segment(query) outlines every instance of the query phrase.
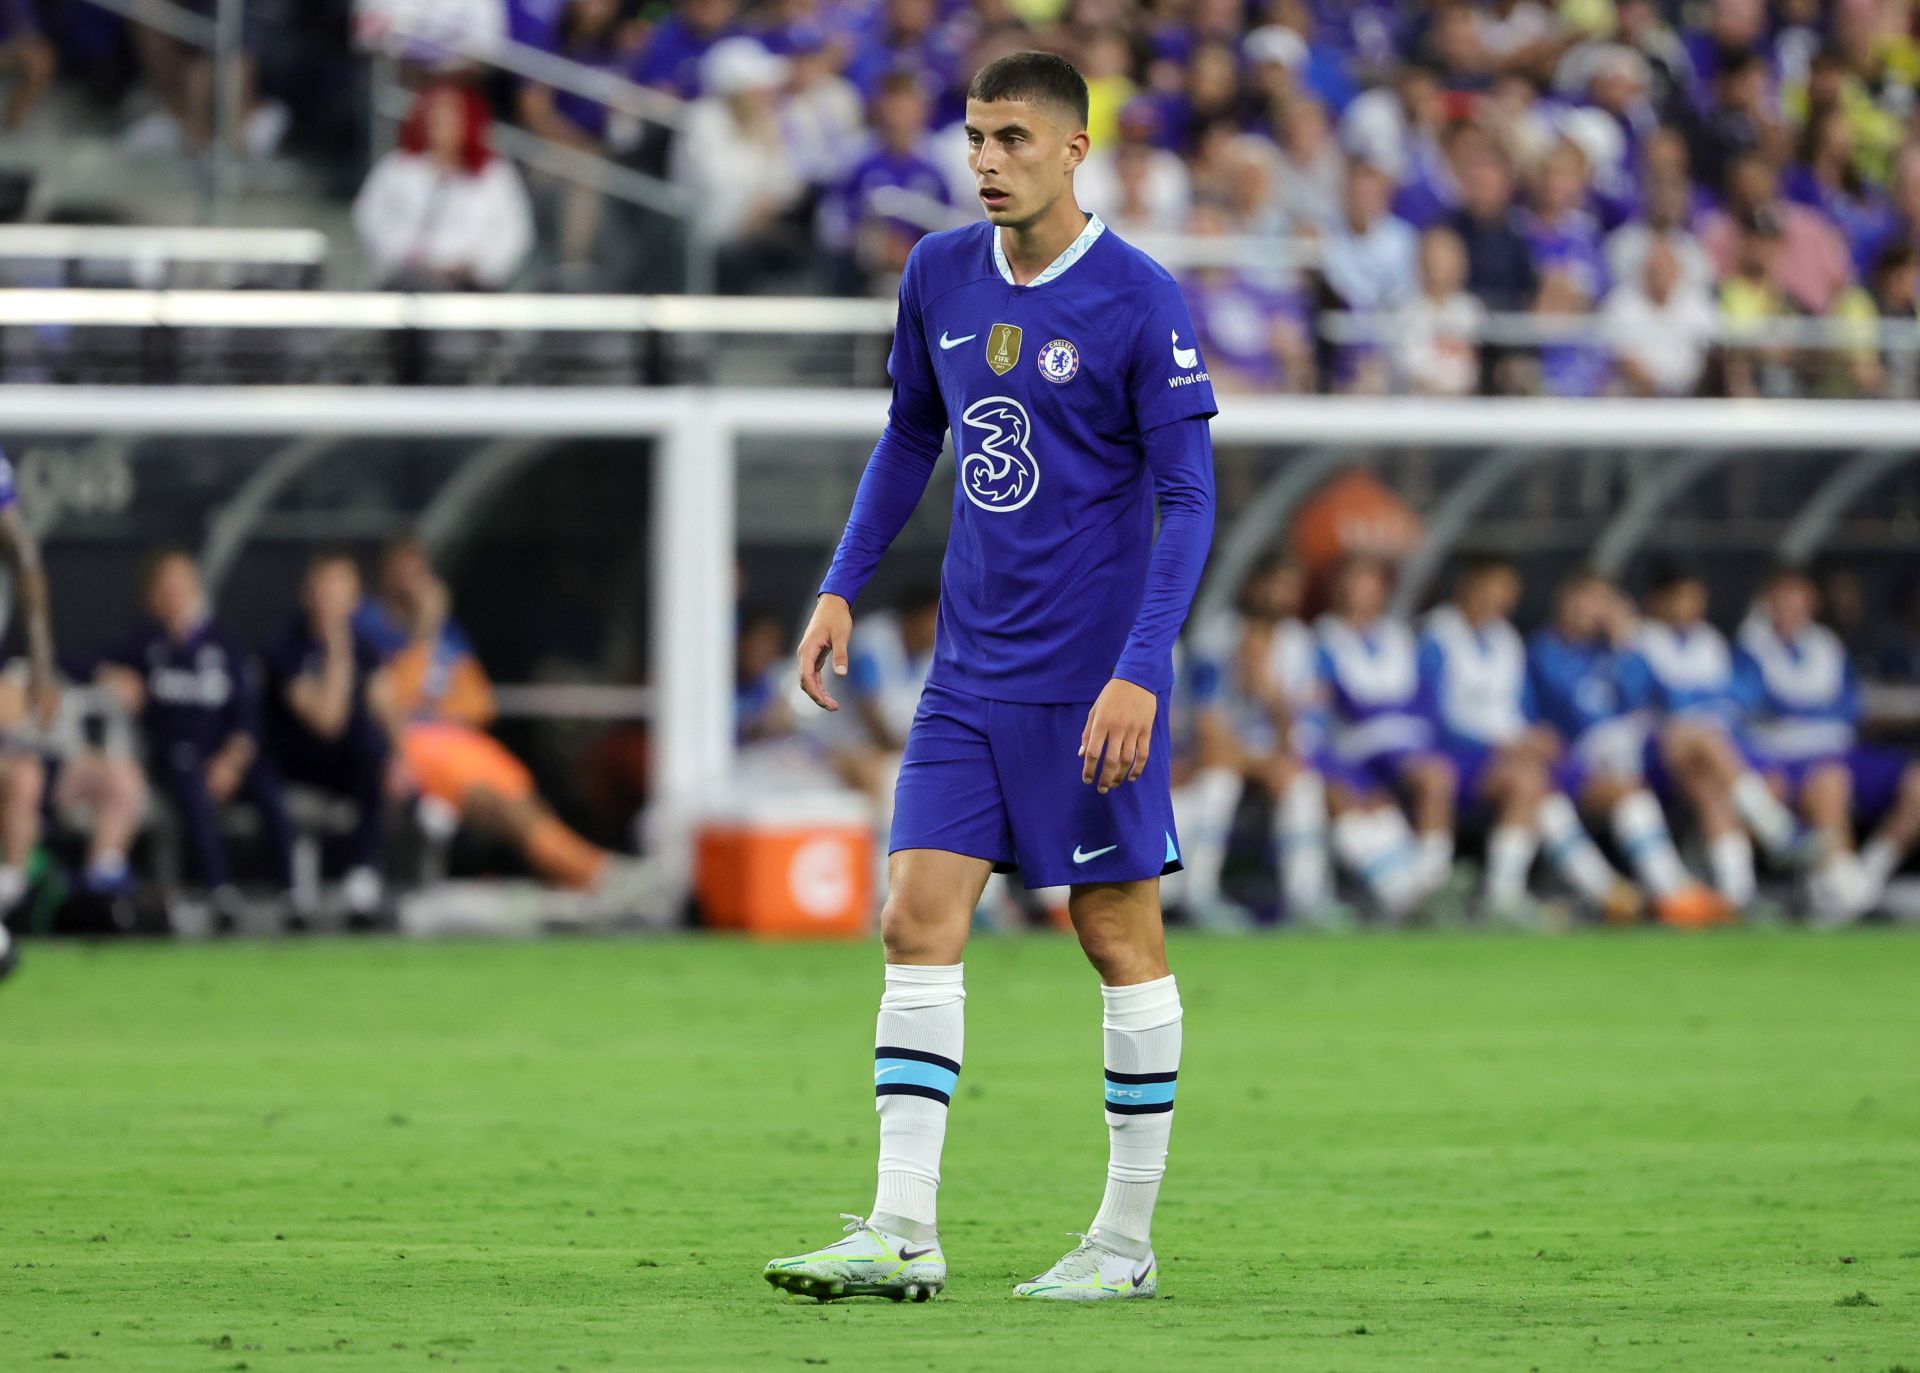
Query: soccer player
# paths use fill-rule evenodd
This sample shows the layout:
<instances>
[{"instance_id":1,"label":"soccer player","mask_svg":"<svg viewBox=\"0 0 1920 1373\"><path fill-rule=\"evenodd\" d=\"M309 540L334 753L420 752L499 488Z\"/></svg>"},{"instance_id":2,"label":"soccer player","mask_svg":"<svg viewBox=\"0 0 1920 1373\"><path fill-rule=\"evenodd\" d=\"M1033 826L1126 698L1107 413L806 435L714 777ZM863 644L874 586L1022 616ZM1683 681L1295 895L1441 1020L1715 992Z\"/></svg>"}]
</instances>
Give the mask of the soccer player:
<instances>
[{"instance_id":1,"label":"soccer player","mask_svg":"<svg viewBox=\"0 0 1920 1373\"><path fill-rule=\"evenodd\" d=\"M1589 906L1612 920L1637 919L1642 903L1638 891L1612 868L1582 826L1574 806L1555 776L1561 747L1551 731L1538 724L1528 682L1525 644L1509 619L1521 596L1518 572L1510 561L1496 555L1479 555L1466 560L1456 578L1452 603L1435 608L1423 621L1420 650L1421 674L1434 709L1442 747L1457 771L1459 805L1484 807L1494 820L1488 837L1482 903L1486 915L1527 924L1538 920L1528 893L1528 875L1536 854L1543 850L1547 861Z\"/></svg>"},{"instance_id":2,"label":"soccer player","mask_svg":"<svg viewBox=\"0 0 1920 1373\"><path fill-rule=\"evenodd\" d=\"M1028 888L1068 885L1070 918L1101 982L1110 1155L1105 1195L1084 1241L1015 1295L1054 1301L1152 1297L1158 1282L1149 1226L1164 1170L1181 1046L1181 1002L1164 955L1158 879L1180 865L1169 792L1171 652L1202 570L1212 530L1211 384L1174 280L1076 205L1072 175L1088 151L1086 83L1058 56L1024 51L988 63L969 84L965 125L984 222L926 236L908 259L891 359L892 407L797 656L803 687L819 706L838 709L821 669L847 674L852 601L919 500L950 429L959 463L932 671L905 744L891 837L890 890L881 921L887 966L874 1055L881 1151L876 1202L840 1242L765 1267L773 1285L824 1298L858 1294L926 1298L946 1281L935 1206L948 1106L962 1068L963 949L976 900L994 868L1016 864Z\"/></svg>"},{"instance_id":3,"label":"soccer player","mask_svg":"<svg viewBox=\"0 0 1920 1373\"><path fill-rule=\"evenodd\" d=\"M1756 838L1776 862L1797 862L1804 854L1801 832L1793 815L1754 768L1738 739L1745 712L1735 684L1732 651L1724 635L1707 621L1708 591L1702 579L1677 566L1657 570L1645 599L1645 615L1620 666L1622 695L1629 708L1648 712L1657 723L1647 746L1648 776L1686 802L1701 827L1716 888L1737 911L1753 905L1757 895L1753 843Z\"/></svg>"},{"instance_id":4,"label":"soccer player","mask_svg":"<svg viewBox=\"0 0 1920 1373\"><path fill-rule=\"evenodd\" d=\"M1327 728L1313 632L1299 617L1305 587L1301 569L1283 555L1271 554L1257 561L1244 580L1234 609L1196 627L1190 637L1196 772L1176 796L1176 814L1182 819L1187 904L1196 909L1220 903L1219 884L1232 822L1248 779L1266 788L1273 801L1273 842L1279 861L1281 898L1289 919L1316 923L1329 915L1332 897L1326 847L1326 793L1317 758Z\"/></svg>"},{"instance_id":5,"label":"soccer player","mask_svg":"<svg viewBox=\"0 0 1920 1373\"><path fill-rule=\"evenodd\" d=\"M1920 766L1898 751L1860 742L1857 727L1861 707L1858 682L1839 637L1814 619L1818 593L1810 577L1797 567L1776 568L1736 637L1736 670L1754 718L1749 729L1764 770L1796 806L1805 822L1823 837L1823 858L1807 885L1813 920L1824 927L1852 922L1877 906L1889 879L1920 840ZM1854 816L1881 821L1868 843L1856 853Z\"/></svg>"},{"instance_id":6,"label":"soccer player","mask_svg":"<svg viewBox=\"0 0 1920 1373\"><path fill-rule=\"evenodd\" d=\"M1416 641L1407 624L1387 616L1393 575L1388 565L1377 557L1353 554L1335 570L1330 610L1316 620L1317 672L1327 692L1332 719L1329 790L1333 813L1332 844L1335 855L1357 876L1389 923L1401 921L1448 880L1454 854L1454 798L1458 780L1451 762L1435 749L1430 704L1421 682ZM1403 797L1412 813L1413 832L1398 804Z\"/></svg>"},{"instance_id":7,"label":"soccer player","mask_svg":"<svg viewBox=\"0 0 1920 1373\"><path fill-rule=\"evenodd\" d=\"M1567 752L1565 786L1589 816L1605 818L1621 853L1653 900L1656 916L1665 924L1688 926L1722 923L1732 914L1728 902L1692 878L1678 854L1662 808L1643 780L1646 723L1623 706L1618 680L1618 658L1634 627L1630 606L1610 581L1596 573L1583 571L1559 586L1552 623L1535 633L1528 645L1529 682L1538 716L1555 731Z\"/></svg>"}]
</instances>

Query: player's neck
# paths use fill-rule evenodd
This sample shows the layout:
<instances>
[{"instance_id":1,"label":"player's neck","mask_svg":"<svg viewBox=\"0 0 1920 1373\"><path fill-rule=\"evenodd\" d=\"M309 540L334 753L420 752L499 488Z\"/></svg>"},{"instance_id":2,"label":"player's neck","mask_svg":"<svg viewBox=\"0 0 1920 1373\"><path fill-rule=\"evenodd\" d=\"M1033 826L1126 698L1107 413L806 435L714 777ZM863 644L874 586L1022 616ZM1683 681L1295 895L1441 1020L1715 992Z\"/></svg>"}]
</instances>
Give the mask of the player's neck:
<instances>
[{"instance_id":1,"label":"player's neck","mask_svg":"<svg viewBox=\"0 0 1920 1373\"><path fill-rule=\"evenodd\" d=\"M1070 194L1063 197L1043 216L1022 226L1002 226L996 230L1000 237L1001 249L1017 284L1026 285L1042 274L1085 230L1090 218Z\"/></svg>"}]
</instances>

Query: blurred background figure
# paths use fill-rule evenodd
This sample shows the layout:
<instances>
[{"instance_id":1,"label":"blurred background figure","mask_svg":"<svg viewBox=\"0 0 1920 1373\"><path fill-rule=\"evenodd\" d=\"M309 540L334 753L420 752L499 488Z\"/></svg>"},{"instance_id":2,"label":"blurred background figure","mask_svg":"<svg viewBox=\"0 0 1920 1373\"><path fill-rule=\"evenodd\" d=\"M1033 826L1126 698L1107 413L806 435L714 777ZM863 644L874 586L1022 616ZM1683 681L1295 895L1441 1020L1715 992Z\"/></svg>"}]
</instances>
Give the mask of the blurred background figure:
<instances>
[{"instance_id":1,"label":"blurred background figure","mask_svg":"<svg viewBox=\"0 0 1920 1373\"><path fill-rule=\"evenodd\" d=\"M378 912L385 892L381 875L388 768L397 711L392 685L375 651L355 635L352 622L361 598L361 575L355 558L344 550L322 550L309 560L301 585L301 607L265 656L265 733L272 757L287 780L352 804L353 818L338 860L343 901L351 916L366 922Z\"/></svg>"},{"instance_id":2,"label":"blurred background figure","mask_svg":"<svg viewBox=\"0 0 1920 1373\"><path fill-rule=\"evenodd\" d=\"M138 722L146 747L149 774L180 824L194 876L213 899L216 918L230 926L238 923L242 910L222 817L228 805L247 805L259 824L271 875L289 895L295 890L293 866L294 834L287 813L280 770L263 751L259 669L251 656L212 622L193 557L181 548L163 548L150 555L144 578L145 621L96 667L95 677Z\"/></svg>"},{"instance_id":3,"label":"blurred background figure","mask_svg":"<svg viewBox=\"0 0 1920 1373\"><path fill-rule=\"evenodd\" d=\"M478 91L444 82L422 93L401 133L399 146L376 163L354 206L355 223L379 284L388 290L496 290L508 286L526 262L534 243L532 214L524 185L512 165L494 156L488 145L489 112Z\"/></svg>"},{"instance_id":4,"label":"blurred background figure","mask_svg":"<svg viewBox=\"0 0 1920 1373\"><path fill-rule=\"evenodd\" d=\"M510 845L543 880L563 888L590 892L609 887L630 874L619 856L593 844L562 822L538 793L531 772L487 731L498 715L492 684L464 630L453 616L449 589L432 569L425 543L409 536L390 543L382 554L376 595L359 602L350 618L355 650L379 663L378 674L400 764L391 789L420 799L439 813L425 820L430 829L443 826L440 817L470 825Z\"/></svg>"}]
</instances>

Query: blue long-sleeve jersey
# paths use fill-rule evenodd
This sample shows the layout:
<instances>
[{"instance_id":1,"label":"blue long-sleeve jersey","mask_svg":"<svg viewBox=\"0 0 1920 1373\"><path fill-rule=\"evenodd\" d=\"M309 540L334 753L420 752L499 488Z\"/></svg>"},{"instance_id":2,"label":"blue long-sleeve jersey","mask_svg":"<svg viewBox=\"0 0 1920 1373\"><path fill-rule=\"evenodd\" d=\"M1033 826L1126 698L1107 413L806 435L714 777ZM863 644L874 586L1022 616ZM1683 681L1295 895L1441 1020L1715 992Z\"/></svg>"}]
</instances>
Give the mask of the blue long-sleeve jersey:
<instances>
[{"instance_id":1,"label":"blue long-sleeve jersey","mask_svg":"<svg viewBox=\"0 0 1920 1373\"><path fill-rule=\"evenodd\" d=\"M1114 675L1159 692L1172 685L1171 651L1204 567L1213 519L1212 455L1206 422L1217 410L1188 314L1173 278L1092 216L1078 240L1032 283L1015 285L994 225L982 223L926 236L912 250L901 284L899 318L888 366L894 389L888 424L863 475L848 525L821 590L853 600L922 495L948 431L959 460L931 683L992 699L1038 703L1090 702Z\"/></svg>"}]
</instances>

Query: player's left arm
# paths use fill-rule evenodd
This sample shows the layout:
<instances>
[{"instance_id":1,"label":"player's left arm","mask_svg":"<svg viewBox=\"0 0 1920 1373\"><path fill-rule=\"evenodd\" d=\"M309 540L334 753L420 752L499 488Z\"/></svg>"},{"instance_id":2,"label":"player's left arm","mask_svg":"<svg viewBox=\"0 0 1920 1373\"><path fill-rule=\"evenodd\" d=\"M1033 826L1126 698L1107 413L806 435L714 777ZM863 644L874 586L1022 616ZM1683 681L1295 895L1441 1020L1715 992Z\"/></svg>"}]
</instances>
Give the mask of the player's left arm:
<instances>
[{"instance_id":1,"label":"player's left arm","mask_svg":"<svg viewBox=\"0 0 1920 1373\"><path fill-rule=\"evenodd\" d=\"M1154 484L1160 512L1160 531L1151 556L1141 603L1113 676L1091 709L1080 748L1084 783L1096 783L1102 793L1140 776L1146 765L1159 694L1172 686L1171 652L1200 581L1212 535L1214 507L1213 457L1207 421L1217 412L1212 387L1187 308L1173 279L1164 276L1147 287L1129 349L1127 383L1133 425Z\"/></svg>"},{"instance_id":2,"label":"player's left arm","mask_svg":"<svg viewBox=\"0 0 1920 1373\"><path fill-rule=\"evenodd\" d=\"M1207 419L1198 416L1176 420L1148 431L1141 437L1160 508L1160 530L1149 564L1142 602L1114 674L1090 711L1080 750L1084 782L1096 783L1102 794L1141 775L1147 763L1159 693L1171 686L1171 651L1197 590L1211 542L1214 514L1213 459Z\"/></svg>"}]
</instances>

